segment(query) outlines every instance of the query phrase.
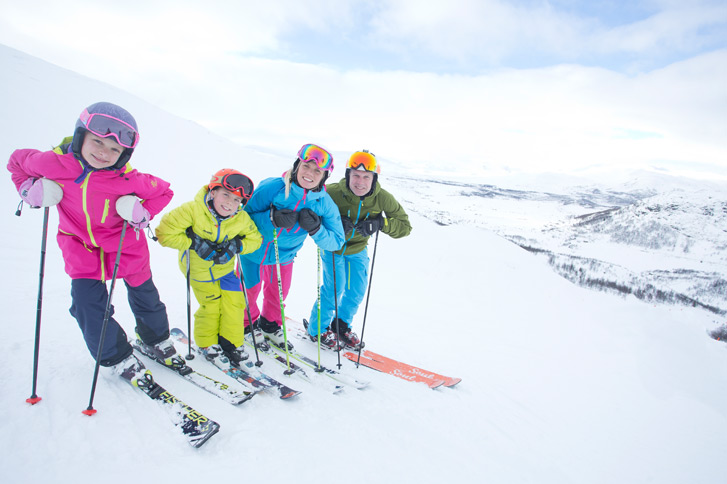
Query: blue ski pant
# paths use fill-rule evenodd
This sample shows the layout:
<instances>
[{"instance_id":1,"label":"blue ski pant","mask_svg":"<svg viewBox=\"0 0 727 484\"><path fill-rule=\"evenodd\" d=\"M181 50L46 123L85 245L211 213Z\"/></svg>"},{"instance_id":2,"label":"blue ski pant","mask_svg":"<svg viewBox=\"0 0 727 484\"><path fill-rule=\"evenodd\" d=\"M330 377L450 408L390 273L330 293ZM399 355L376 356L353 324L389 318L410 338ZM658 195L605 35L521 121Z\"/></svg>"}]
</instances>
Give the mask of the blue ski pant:
<instances>
[{"instance_id":1,"label":"blue ski pant","mask_svg":"<svg viewBox=\"0 0 727 484\"><path fill-rule=\"evenodd\" d=\"M358 253L350 255L335 255L335 263L336 295L338 303L338 318L352 327L353 319L365 295L368 282L369 260L367 248ZM327 251L322 251L322 274L320 323L321 333L325 332L333 321L336 309L334 295L333 252ZM318 335L318 301L313 306L309 320L308 331L313 336Z\"/></svg>"},{"instance_id":2,"label":"blue ski pant","mask_svg":"<svg viewBox=\"0 0 727 484\"><path fill-rule=\"evenodd\" d=\"M73 279L71 285L72 304L69 311L77 321L88 349L94 359L99 359L98 351L108 297L108 289L104 282L94 279ZM125 281L129 304L136 321L136 331L143 342L152 345L169 338L169 325L165 305L161 302L158 291L150 277L147 281L136 287L131 286ZM124 330L113 317L114 310L113 303L110 307L109 317L100 362L101 366L113 366L129 356L133 351Z\"/></svg>"}]
</instances>

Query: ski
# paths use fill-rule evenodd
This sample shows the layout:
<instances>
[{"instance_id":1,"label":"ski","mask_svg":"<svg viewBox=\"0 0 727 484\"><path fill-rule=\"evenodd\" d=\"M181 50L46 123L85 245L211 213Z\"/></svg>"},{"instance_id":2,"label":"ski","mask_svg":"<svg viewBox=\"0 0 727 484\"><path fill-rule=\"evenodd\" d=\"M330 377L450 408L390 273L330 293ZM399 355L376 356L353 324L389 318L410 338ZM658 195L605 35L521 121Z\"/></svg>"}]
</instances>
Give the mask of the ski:
<instances>
[{"instance_id":1,"label":"ski","mask_svg":"<svg viewBox=\"0 0 727 484\"><path fill-rule=\"evenodd\" d=\"M263 350L258 347L258 352L267 357L283 368L283 374L289 376L295 376L309 383L314 383L302 367L298 366L285 356L285 350L268 339L268 343L270 347L268 350ZM343 391L343 386L335 384L325 385L332 393L338 393ZM252 347L252 343L245 341L248 346Z\"/></svg>"},{"instance_id":2,"label":"ski","mask_svg":"<svg viewBox=\"0 0 727 484\"><path fill-rule=\"evenodd\" d=\"M432 389L437 388L443 385L445 381L437 380L418 374L409 372L393 365L367 357L362 354L360 361L360 364L369 368L398 377L407 381L424 383ZM358 359L358 355L348 351L341 355L355 363Z\"/></svg>"},{"instance_id":3,"label":"ski","mask_svg":"<svg viewBox=\"0 0 727 484\"><path fill-rule=\"evenodd\" d=\"M363 350L367 357L379 361L385 362L389 364L397 366L401 369L436 380L442 380L445 387L453 387L462 381L462 379L457 377L451 377L443 375L408 364L393 359L373 352L369 350Z\"/></svg>"},{"instance_id":4,"label":"ski","mask_svg":"<svg viewBox=\"0 0 727 484\"><path fill-rule=\"evenodd\" d=\"M197 411L176 397L154 381L150 371L146 371L143 380L138 380L131 385L140 390L160 405L170 418L175 427L181 430L182 434L190 445L196 448L200 447L219 431L220 425Z\"/></svg>"},{"instance_id":5,"label":"ski","mask_svg":"<svg viewBox=\"0 0 727 484\"><path fill-rule=\"evenodd\" d=\"M248 361L244 363L250 372L244 372L240 369L230 366L229 371L225 371L232 377L238 379L236 374L245 375L244 378L249 378L267 388L273 388L278 391L280 399L287 399L299 395L302 391L295 390L262 372L251 362Z\"/></svg>"},{"instance_id":6,"label":"ski","mask_svg":"<svg viewBox=\"0 0 727 484\"><path fill-rule=\"evenodd\" d=\"M264 350L258 347L258 353L265 355L286 369L283 371L287 375L296 375L306 381L310 382L310 378L303 368L292 362L289 362L285 355L285 350L279 347L274 343L268 339L267 343L269 344L270 349ZM245 343L254 351L253 344L247 341Z\"/></svg>"},{"instance_id":7,"label":"ski","mask_svg":"<svg viewBox=\"0 0 727 484\"><path fill-rule=\"evenodd\" d=\"M271 359L276 363L283 367L285 375L296 376L310 383L315 383L302 367L290 361L291 358L295 359L293 355L294 350L289 350L286 357L286 350L278 346L271 340L267 340L269 348L265 350L258 347L258 352ZM338 393L344 390L343 386L334 381L329 384L321 382L319 382L334 394ZM252 342L246 340L246 344L254 350Z\"/></svg>"},{"instance_id":8,"label":"ski","mask_svg":"<svg viewBox=\"0 0 727 484\"><path fill-rule=\"evenodd\" d=\"M227 358L217 358L213 360L208 360L218 369L232 378L244 384L248 385L256 391L274 389L277 391L280 399L288 399L300 394L301 392L293 389L261 372L249 360L244 362L248 370L236 367L231 364ZM170 330L171 337L185 346L189 345L189 340L186 334L180 328L174 328ZM196 345L192 345L192 347L198 355L203 356Z\"/></svg>"},{"instance_id":9,"label":"ski","mask_svg":"<svg viewBox=\"0 0 727 484\"><path fill-rule=\"evenodd\" d=\"M410 381L425 383L431 388L437 388L441 386L453 387L461 381L461 379L445 376L389 358L367 350L362 350L360 364L375 370L395 376ZM305 320L301 323L286 317L286 321L293 323L287 326L293 328L299 338L308 340L306 322ZM357 350L354 352L350 351L341 352L344 357L356 363L359 359Z\"/></svg>"},{"instance_id":10,"label":"ski","mask_svg":"<svg viewBox=\"0 0 727 484\"><path fill-rule=\"evenodd\" d=\"M458 384L462 378L450 377L442 375L380 355L369 350L362 350L361 355L360 364L373 369L410 381L421 382L426 384L432 388L436 388L440 386L452 387ZM355 363L358 361L358 353L348 351L343 353L344 357Z\"/></svg>"},{"instance_id":11,"label":"ski","mask_svg":"<svg viewBox=\"0 0 727 484\"><path fill-rule=\"evenodd\" d=\"M191 383L216 396L224 401L233 405L240 405L254 396L255 392L247 391L238 391L226 384L205 375L197 372L189 366L185 364L178 366L168 366L161 361L153 354L145 350L138 340L132 343L133 348L140 353L172 371Z\"/></svg>"},{"instance_id":12,"label":"ski","mask_svg":"<svg viewBox=\"0 0 727 484\"><path fill-rule=\"evenodd\" d=\"M371 383L367 381L362 381L340 372L324 366L321 363L320 368L317 361L295 350L289 352L290 356L305 365L317 372L322 374L340 383L359 389L365 388Z\"/></svg>"},{"instance_id":13,"label":"ski","mask_svg":"<svg viewBox=\"0 0 727 484\"><path fill-rule=\"evenodd\" d=\"M305 355L294 349L295 350L289 352L290 356L305 365L317 372L322 374L336 381L345 385L360 389L366 388L371 383L367 381L362 381L340 372L322 365L319 366L318 361ZM298 339L307 343L314 344L298 327L292 328L295 334ZM276 350L283 351L282 348L272 345ZM326 351L333 353L333 350L326 349Z\"/></svg>"},{"instance_id":14,"label":"ski","mask_svg":"<svg viewBox=\"0 0 727 484\"><path fill-rule=\"evenodd\" d=\"M345 376L333 370L323 367L321 371L316 371L316 375L324 375L332 380L329 386L332 393L337 393L343 390L345 385L360 389L366 387L369 383L358 382L354 379ZM301 363L314 370L318 369L317 362L311 359L306 357L295 350L290 350L288 353L289 357ZM276 352L276 361L287 367L285 355L285 350L270 341L271 352ZM302 373L308 381L312 381L305 372L303 368L291 362L290 367Z\"/></svg>"}]
</instances>

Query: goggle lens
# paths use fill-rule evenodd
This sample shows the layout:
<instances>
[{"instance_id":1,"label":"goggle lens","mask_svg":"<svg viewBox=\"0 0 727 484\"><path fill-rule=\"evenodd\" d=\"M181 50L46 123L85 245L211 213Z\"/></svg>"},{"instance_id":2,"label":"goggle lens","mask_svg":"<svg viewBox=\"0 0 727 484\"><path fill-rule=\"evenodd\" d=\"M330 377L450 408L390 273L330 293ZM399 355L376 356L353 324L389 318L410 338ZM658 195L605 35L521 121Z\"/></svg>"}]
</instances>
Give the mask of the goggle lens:
<instances>
[{"instance_id":1,"label":"goggle lens","mask_svg":"<svg viewBox=\"0 0 727 484\"><path fill-rule=\"evenodd\" d=\"M328 151L314 144L307 144L301 148L298 154L298 158L304 162L315 162L319 168L325 171L333 171L333 157Z\"/></svg>"},{"instance_id":2,"label":"goggle lens","mask_svg":"<svg viewBox=\"0 0 727 484\"><path fill-rule=\"evenodd\" d=\"M122 147L129 148L133 148L138 144L139 138L139 133L129 124L117 118L99 113L90 114L85 109L81 114L80 119L88 131L103 138L113 136Z\"/></svg>"},{"instance_id":3,"label":"goggle lens","mask_svg":"<svg viewBox=\"0 0 727 484\"><path fill-rule=\"evenodd\" d=\"M348 168L356 170L361 169L372 172L379 173L380 168L379 167L376 159L371 153L365 152L355 152L349 159L348 164Z\"/></svg>"},{"instance_id":4,"label":"goggle lens","mask_svg":"<svg viewBox=\"0 0 727 484\"><path fill-rule=\"evenodd\" d=\"M250 178L241 174L234 173L223 176L221 183L224 188L235 193L245 200L249 200L254 190L254 185Z\"/></svg>"}]
</instances>

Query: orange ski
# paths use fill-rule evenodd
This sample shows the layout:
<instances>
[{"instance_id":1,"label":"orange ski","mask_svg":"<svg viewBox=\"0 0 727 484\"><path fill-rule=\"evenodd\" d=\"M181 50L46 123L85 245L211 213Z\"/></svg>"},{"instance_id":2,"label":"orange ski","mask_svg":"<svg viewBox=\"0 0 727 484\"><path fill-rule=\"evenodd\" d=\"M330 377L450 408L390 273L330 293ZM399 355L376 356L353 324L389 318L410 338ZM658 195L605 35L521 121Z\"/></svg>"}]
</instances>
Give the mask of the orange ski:
<instances>
[{"instance_id":1,"label":"orange ski","mask_svg":"<svg viewBox=\"0 0 727 484\"><path fill-rule=\"evenodd\" d=\"M440 386L454 386L462 379L447 377L388 358L367 350L363 350L361 354L360 364L384 373L390 374L408 381L419 382L427 384L431 388L436 388ZM341 354L346 358L354 362L358 362L358 354L350 351L347 351Z\"/></svg>"}]
</instances>

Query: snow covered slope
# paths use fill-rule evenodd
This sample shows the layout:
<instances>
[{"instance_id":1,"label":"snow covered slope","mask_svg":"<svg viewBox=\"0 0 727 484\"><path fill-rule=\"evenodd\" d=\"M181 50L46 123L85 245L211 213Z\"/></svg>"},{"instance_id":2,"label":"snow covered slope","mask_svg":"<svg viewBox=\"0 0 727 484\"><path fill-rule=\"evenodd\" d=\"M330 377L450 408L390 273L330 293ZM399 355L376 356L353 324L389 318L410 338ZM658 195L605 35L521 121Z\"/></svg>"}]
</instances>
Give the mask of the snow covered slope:
<instances>
[{"instance_id":1,"label":"snow covered slope","mask_svg":"<svg viewBox=\"0 0 727 484\"><path fill-rule=\"evenodd\" d=\"M4 351L0 352L0 407L6 412L0 424L0 479L3 483L168 482L369 482L648 483L723 483L722 461L727 443L727 352L724 344L704 337L714 318L706 311L680 307L646 305L632 297L623 298L578 288L553 272L544 259L538 259L492 231L468 225L440 225L420 215L409 201L405 203L415 229L410 237L396 241L380 236L365 338L371 349L464 380L454 389L430 389L344 363L346 371L372 381L370 388L335 396L314 385L292 381L304 393L294 402L260 394L239 408L229 406L162 369L151 367L161 384L221 424L223 430L198 451L172 432L165 416L147 398L104 370L94 402L99 414L89 418L81 414L88 402L93 365L75 322L69 314L69 282L52 234L49 239L43 308L38 406L24 403L31 390L33 344L42 212L26 210L20 219L12 215L18 200L8 177L0 199L6 208L0 215L5 235L0 260L5 276L2 288ZM81 107L102 99L126 105L138 118L143 138L132 160L137 168L168 178L176 192L172 207L188 200L218 167L234 166L256 179L278 175L291 163L290 157L238 147L189 122L174 117L126 94L0 46L0 89L3 109L0 150L7 155L16 147L48 147L69 132ZM152 251L153 273L174 325L186 325L184 278L175 266L173 252L155 245ZM315 298L315 248L308 242L297 258L293 287L285 310L294 318L306 317ZM115 295L116 316L130 333L134 327L121 283ZM413 200L411 188L392 184L392 191L403 200ZM192 364L211 372L198 358Z\"/></svg>"}]
</instances>

